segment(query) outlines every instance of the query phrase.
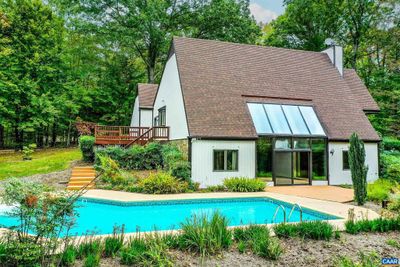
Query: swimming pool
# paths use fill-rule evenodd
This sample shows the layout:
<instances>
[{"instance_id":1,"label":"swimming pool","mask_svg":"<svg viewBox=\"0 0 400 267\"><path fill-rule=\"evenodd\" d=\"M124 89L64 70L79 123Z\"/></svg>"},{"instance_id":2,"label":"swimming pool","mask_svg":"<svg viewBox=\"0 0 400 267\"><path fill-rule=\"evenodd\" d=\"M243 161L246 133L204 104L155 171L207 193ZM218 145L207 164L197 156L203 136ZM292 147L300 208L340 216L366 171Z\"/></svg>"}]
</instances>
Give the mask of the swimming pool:
<instances>
[{"instance_id":1,"label":"swimming pool","mask_svg":"<svg viewBox=\"0 0 400 267\"><path fill-rule=\"evenodd\" d=\"M78 200L76 211L80 214L77 219L76 224L70 232L74 235L82 235L92 231L97 234L110 234L115 226L125 225L125 230L127 233L141 231L143 232L157 230L175 230L180 228L180 224L193 214L210 214L214 211L218 210L229 219L229 225L233 226L253 224L263 224L283 222L284 218L282 210L278 212L274 221L273 219L276 209L280 204L284 207L288 216L293 206L292 204L265 197L259 198L203 199L163 201L129 202L128 203L122 202L82 198ZM302 220L328 220L339 219L337 217L312 210L311 209L303 208ZM18 219L8 217L0 211L0 224L9 227L18 223ZM297 207L293 212L290 218L289 222L296 222L300 221L300 213Z\"/></svg>"}]
</instances>

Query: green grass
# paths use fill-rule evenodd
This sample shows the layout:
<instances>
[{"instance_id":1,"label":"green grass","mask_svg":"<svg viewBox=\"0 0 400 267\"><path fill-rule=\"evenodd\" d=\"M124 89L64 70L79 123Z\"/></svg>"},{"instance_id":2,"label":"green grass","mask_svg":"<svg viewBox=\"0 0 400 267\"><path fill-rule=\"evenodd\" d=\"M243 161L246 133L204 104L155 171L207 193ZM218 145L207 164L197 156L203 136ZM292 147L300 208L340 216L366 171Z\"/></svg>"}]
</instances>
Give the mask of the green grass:
<instances>
[{"instance_id":1,"label":"green grass","mask_svg":"<svg viewBox=\"0 0 400 267\"><path fill-rule=\"evenodd\" d=\"M67 169L72 161L81 159L81 153L78 148L64 148L62 149L45 149L36 151L32 156L34 159L26 161L22 160L22 153L18 152L0 154L0 180L12 177L20 177L38 174L44 174Z\"/></svg>"}]
</instances>

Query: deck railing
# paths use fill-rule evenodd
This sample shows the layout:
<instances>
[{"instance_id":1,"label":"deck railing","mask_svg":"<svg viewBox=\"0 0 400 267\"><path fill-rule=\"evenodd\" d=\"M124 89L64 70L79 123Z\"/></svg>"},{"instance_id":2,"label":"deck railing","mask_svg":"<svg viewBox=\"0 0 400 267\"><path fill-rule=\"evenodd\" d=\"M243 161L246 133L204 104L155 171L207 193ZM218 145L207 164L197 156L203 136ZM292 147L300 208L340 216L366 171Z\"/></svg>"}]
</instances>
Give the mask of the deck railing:
<instances>
[{"instance_id":1,"label":"deck railing","mask_svg":"<svg viewBox=\"0 0 400 267\"><path fill-rule=\"evenodd\" d=\"M151 127L140 127L118 126L104 126L97 125L95 128L95 132L96 144L127 144L132 142L139 138L143 140L169 140L169 127L163 127L159 126L150 128Z\"/></svg>"}]
</instances>

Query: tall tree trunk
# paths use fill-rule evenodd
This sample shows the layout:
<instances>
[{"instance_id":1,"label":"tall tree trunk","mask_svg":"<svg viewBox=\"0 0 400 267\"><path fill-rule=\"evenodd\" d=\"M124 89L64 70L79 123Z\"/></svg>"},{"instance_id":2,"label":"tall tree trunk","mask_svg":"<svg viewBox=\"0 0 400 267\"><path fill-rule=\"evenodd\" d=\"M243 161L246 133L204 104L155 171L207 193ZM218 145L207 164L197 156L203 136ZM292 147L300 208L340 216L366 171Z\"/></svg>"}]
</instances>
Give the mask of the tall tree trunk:
<instances>
[{"instance_id":1,"label":"tall tree trunk","mask_svg":"<svg viewBox=\"0 0 400 267\"><path fill-rule=\"evenodd\" d=\"M22 149L23 145L23 133L22 131L18 129L18 125L15 125L14 127L14 131L16 146L15 148L18 149Z\"/></svg>"},{"instance_id":2,"label":"tall tree trunk","mask_svg":"<svg viewBox=\"0 0 400 267\"><path fill-rule=\"evenodd\" d=\"M0 125L0 149L4 148L4 126L2 125Z\"/></svg>"},{"instance_id":3,"label":"tall tree trunk","mask_svg":"<svg viewBox=\"0 0 400 267\"><path fill-rule=\"evenodd\" d=\"M67 141L66 146L69 147L70 145L71 131L71 124L73 123L69 122L68 129L67 137Z\"/></svg>"},{"instance_id":4,"label":"tall tree trunk","mask_svg":"<svg viewBox=\"0 0 400 267\"><path fill-rule=\"evenodd\" d=\"M155 66L153 65L154 66L149 66L147 67L148 79L148 83L155 83Z\"/></svg>"},{"instance_id":5,"label":"tall tree trunk","mask_svg":"<svg viewBox=\"0 0 400 267\"><path fill-rule=\"evenodd\" d=\"M45 135L45 144L44 144L47 148L49 144L49 130L48 126L47 126L44 131Z\"/></svg>"},{"instance_id":6,"label":"tall tree trunk","mask_svg":"<svg viewBox=\"0 0 400 267\"><path fill-rule=\"evenodd\" d=\"M52 138L51 147L54 147L56 145L57 133L57 128L56 123L53 123L52 132Z\"/></svg>"}]
</instances>

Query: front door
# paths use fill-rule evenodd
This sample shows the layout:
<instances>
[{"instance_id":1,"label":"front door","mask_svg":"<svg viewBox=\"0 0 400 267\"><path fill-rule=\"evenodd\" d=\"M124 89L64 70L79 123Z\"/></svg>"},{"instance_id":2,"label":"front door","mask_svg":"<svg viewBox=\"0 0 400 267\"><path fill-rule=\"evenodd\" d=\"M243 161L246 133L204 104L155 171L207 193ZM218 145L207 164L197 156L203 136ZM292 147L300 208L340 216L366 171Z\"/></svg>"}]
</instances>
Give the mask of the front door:
<instances>
[{"instance_id":1,"label":"front door","mask_svg":"<svg viewBox=\"0 0 400 267\"><path fill-rule=\"evenodd\" d=\"M283 151L275 150L274 153L273 166L273 170L275 185L306 185L310 184L310 171L311 167L310 160L310 151Z\"/></svg>"}]
</instances>

